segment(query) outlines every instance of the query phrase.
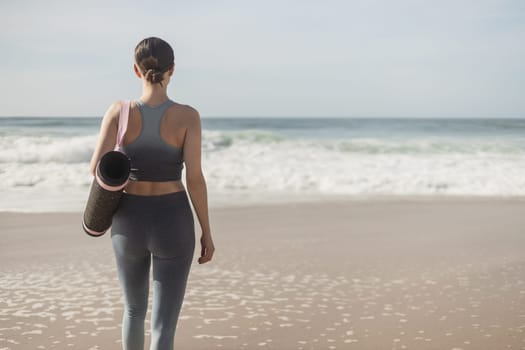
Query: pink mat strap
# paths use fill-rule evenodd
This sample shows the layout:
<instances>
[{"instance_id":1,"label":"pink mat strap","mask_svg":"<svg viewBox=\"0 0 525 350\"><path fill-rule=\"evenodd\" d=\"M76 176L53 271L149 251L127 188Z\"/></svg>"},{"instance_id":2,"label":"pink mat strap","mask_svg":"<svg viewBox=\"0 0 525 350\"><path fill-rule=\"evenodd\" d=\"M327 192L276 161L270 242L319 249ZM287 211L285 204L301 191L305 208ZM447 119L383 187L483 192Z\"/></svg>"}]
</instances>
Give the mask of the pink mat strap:
<instances>
[{"instance_id":1,"label":"pink mat strap","mask_svg":"<svg viewBox=\"0 0 525 350\"><path fill-rule=\"evenodd\" d=\"M123 139L127 129L131 102L130 100L123 100L125 101L121 101L121 108L119 118L118 127L117 140L115 148L115 150L121 151L122 149L122 145Z\"/></svg>"}]
</instances>

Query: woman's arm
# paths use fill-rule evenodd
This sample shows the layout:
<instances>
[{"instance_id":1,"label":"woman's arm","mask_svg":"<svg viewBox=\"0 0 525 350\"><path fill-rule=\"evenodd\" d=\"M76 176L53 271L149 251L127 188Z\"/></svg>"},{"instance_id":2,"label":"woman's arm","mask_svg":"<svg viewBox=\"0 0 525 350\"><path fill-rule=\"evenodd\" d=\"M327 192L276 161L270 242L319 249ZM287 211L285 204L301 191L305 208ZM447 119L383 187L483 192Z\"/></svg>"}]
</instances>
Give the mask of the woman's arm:
<instances>
[{"instance_id":1,"label":"woman's arm","mask_svg":"<svg viewBox=\"0 0 525 350\"><path fill-rule=\"evenodd\" d=\"M98 138L90 164L90 172L94 177L97 164L100 158L106 153L114 149L115 147L118 129L118 118L120 114L120 102L116 101L110 106L105 113L102 121Z\"/></svg>"},{"instance_id":2,"label":"woman's arm","mask_svg":"<svg viewBox=\"0 0 525 350\"><path fill-rule=\"evenodd\" d=\"M201 264L210 260L215 249L211 237L211 231L209 222L207 196L207 188L201 165L201 140L202 136L200 115L196 109L188 106L189 116L188 124L183 148L184 160L186 167L186 181L189 194L197 215L202 230L201 245L202 243L201 256L198 261Z\"/></svg>"}]
</instances>

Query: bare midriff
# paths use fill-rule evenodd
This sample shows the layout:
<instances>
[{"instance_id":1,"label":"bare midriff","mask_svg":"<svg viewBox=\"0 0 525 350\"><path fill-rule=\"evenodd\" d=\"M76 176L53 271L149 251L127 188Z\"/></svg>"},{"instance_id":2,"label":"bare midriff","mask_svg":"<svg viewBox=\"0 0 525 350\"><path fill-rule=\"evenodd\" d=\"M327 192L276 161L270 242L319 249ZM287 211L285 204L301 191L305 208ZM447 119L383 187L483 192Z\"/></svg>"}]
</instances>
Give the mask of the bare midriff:
<instances>
[{"instance_id":1,"label":"bare midriff","mask_svg":"<svg viewBox=\"0 0 525 350\"><path fill-rule=\"evenodd\" d=\"M150 181L129 181L125 188L124 187L124 192L131 194L148 196L151 195L160 195L175 192L184 191L185 188L181 180L177 180L175 181L154 182Z\"/></svg>"}]
</instances>

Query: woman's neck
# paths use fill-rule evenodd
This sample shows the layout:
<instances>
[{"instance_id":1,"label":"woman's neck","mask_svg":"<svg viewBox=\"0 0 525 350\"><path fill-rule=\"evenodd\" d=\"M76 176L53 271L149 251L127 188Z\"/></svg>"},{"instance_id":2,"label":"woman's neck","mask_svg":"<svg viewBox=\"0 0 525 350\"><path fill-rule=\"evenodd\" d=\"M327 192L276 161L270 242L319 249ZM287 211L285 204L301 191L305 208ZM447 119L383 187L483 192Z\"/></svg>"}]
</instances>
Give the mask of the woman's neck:
<instances>
[{"instance_id":1,"label":"woman's neck","mask_svg":"<svg viewBox=\"0 0 525 350\"><path fill-rule=\"evenodd\" d=\"M159 83L155 85L159 85L154 87L150 84L148 85L143 85L143 89L142 94L140 98L143 102L153 105L157 105L162 103L168 99L167 91L166 87L161 87Z\"/></svg>"}]
</instances>

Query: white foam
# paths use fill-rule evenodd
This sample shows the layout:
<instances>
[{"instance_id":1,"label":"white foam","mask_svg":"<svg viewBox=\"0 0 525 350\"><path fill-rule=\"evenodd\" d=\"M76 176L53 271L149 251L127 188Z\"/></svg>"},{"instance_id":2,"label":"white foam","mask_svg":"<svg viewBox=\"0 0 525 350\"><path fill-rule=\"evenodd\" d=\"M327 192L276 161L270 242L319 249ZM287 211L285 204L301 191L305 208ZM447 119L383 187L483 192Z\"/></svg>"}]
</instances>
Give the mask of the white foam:
<instances>
[{"instance_id":1,"label":"white foam","mask_svg":"<svg viewBox=\"0 0 525 350\"><path fill-rule=\"evenodd\" d=\"M382 195L446 195L525 196L525 151L511 142L414 139L398 141L366 138L348 140L283 138L271 133L260 131L204 131L203 136L203 170L208 184L209 202L211 206L295 200L313 200L326 197L348 197ZM73 137L26 135L0 137L0 189L2 196L0 211L80 211L84 209L92 181L89 164L97 134Z\"/></svg>"}]
</instances>

